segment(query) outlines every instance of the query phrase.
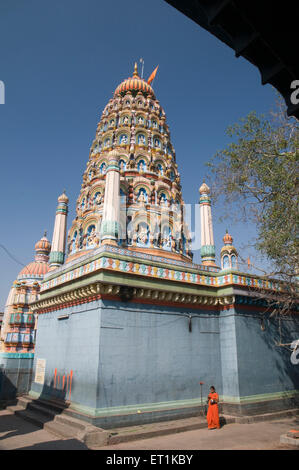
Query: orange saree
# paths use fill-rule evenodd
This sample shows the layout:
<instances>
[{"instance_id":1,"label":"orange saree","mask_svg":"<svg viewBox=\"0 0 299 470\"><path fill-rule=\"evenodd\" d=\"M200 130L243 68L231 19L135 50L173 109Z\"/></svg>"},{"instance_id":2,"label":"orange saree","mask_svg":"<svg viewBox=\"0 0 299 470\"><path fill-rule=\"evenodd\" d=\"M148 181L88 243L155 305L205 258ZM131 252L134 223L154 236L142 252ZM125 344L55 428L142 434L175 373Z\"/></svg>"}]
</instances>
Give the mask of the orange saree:
<instances>
[{"instance_id":1,"label":"orange saree","mask_svg":"<svg viewBox=\"0 0 299 470\"><path fill-rule=\"evenodd\" d=\"M208 403L209 403L207 415L208 429L219 429L220 427L219 415L218 406L219 397L217 393L216 392L214 393L210 393L208 396Z\"/></svg>"}]
</instances>

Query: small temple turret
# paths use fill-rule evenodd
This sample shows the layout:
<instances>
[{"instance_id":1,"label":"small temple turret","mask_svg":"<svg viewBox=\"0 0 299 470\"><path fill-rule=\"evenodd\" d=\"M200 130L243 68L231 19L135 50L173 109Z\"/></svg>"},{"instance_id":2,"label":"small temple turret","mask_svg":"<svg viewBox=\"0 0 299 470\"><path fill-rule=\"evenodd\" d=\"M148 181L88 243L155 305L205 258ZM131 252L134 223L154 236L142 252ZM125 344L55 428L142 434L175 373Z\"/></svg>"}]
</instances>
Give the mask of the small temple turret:
<instances>
[{"instance_id":1,"label":"small temple turret","mask_svg":"<svg viewBox=\"0 0 299 470\"><path fill-rule=\"evenodd\" d=\"M58 198L58 205L56 210L56 214L53 235L52 241L52 245L49 262L50 266L50 271L57 268L64 263L65 252L66 232L67 221L68 207L68 202L69 200L64 191Z\"/></svg>"},{"instance_id":2,"label":"small temple turret","mask_svg":"<svg viewBox=\"0 0 299 470\"><path fill-rule=\"evenodd\" d=\"M48 263L49 259L49 254L51 250L51 244L47 238L47 232L45 231L43 236L35 245L35 253L36 251L35 260L37 262Z\"/></svg>"},{"instance_id":3,"label":"small temple turret","mask_svg":"<svg viewBox=\"0 0 299 470\"><path fill-rule=\"evenodd\" d=\"M35 255L34 260L22 268L13 284L11 288L6 302L0 340L0 352L11 353L34 353L35 331L36 327L35 323L36 317L31 310L30 306L30 302L37 300L41 282L44 276L49 270L48 262L51 245L45 234L35 245Z\"/></svg>"},{"instance_id":4,"label":"small temple turret","mask_svg":"<svg viewBox=\"0 0 299 470\"><path fill-rule=\"evenodd\" d=\"M228 230L226 230L226 234L223 238L224 245L221 250L221 266L222 270L231 269L238 269L238 253L236 249L233 245L233 238L228 232Z\"/></svg>"},{"instance_id":5,"label":"small temple turret","mask_svg":"<svg viewBox=\"0 0 299 470\"><path fill-rule=\"evenodd\" d=\"M204 181L199 190L200 196L199 204L200 204L201 235L201 257L203 265L212 266L216 266L215 259L215 249L214 240L212 219L211 206L210 189Z\"/></svg>"}]
</instances>

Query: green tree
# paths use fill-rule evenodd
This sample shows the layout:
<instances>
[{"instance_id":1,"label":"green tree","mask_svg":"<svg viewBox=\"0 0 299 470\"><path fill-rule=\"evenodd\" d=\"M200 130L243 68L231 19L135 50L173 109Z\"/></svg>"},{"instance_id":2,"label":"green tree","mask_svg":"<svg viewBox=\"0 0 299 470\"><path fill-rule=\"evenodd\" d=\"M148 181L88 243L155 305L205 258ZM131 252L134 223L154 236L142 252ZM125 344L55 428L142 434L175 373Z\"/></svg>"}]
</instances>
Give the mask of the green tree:
<instances>
[{"instance_id":1,"label":"green tree","mask_svg":"<svg viewBox=\"0 0 299 470\"><path fill-rule=\"evenodd\" d=\"M275 111L266 116L258 116L254 111L226 130L231 141L226 148L217 152L208 164L213 193L215 201L222 199L224 206L229 207L231 214L238 215L240 219L253 222L257 229L257 237L254 245L257 250L270 261L273 268L268 276L284 281L288 292L287 297L283 300L288 311L298 299L296 286L294 284L299 273L298 238L298 191L299 126L297 119L288 117L281 99L277 104Z\"/></svg>"}]
</instances>

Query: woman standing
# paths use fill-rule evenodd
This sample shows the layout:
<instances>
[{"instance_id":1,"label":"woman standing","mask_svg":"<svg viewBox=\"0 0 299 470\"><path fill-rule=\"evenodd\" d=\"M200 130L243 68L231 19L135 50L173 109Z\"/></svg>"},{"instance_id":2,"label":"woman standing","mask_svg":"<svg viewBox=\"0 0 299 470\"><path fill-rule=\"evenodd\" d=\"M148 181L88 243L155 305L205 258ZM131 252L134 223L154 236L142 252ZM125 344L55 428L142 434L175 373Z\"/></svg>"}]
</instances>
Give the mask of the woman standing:
<instances>
[{"instance_id":1,"label":"woman standing","mask_svg":"<svg viewBox=\"0 0 299 470\"><path fill-rule=\"evenodd\" d=\"M214 386L210 386L210 392L208 396L208 410L207 415L208 429L220 429L219 413L218 408L219 397L217 393Z\"/></svg>"}]
</instances>

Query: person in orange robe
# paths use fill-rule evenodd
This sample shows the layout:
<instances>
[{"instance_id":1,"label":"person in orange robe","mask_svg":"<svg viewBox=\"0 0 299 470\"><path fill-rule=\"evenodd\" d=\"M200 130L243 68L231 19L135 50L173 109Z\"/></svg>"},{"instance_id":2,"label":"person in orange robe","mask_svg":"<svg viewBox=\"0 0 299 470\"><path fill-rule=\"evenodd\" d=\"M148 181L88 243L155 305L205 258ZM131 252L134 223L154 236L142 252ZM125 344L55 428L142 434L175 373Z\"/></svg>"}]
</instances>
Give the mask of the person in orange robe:
<instances>
[{"instance_id":1,"label":"person in orange robe","mask_svg":"<svg viewBox=\"0 0 299 470\"><path fill-rule=\"evenodd\" d=\"M217 394L214 386L210 386L210 392L208 396L208 410L207 415L208 429L220 429L219 413L218 409L219 395Z\"/></svg>"}]
</instances>

